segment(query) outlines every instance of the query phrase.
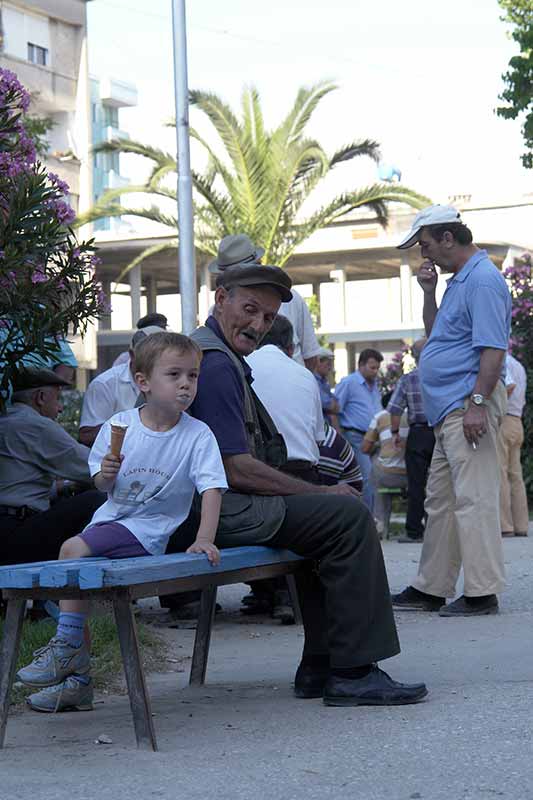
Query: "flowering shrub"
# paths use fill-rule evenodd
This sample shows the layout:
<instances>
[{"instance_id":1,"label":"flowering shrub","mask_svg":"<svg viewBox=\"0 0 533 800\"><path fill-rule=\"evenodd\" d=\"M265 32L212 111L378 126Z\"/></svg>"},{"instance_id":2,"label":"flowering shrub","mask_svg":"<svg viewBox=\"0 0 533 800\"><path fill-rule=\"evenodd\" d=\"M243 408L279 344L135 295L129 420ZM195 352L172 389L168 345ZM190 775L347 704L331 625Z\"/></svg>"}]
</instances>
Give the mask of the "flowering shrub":
<instances>
[{"instance_id":1,"label":"flowering shrub","mask_svg":"<svg viewBox=\"0 0 533 800\"><path fill-rule=\"evenodd\" d=\"M415 362L412 356L410 347L406 345L399 351L394 354L390 362L386 365L385 369L380 372L378 378L381 393L385 394L394 390L401 376L411 371L415 367Z\"/></svg>"},{"instance_id":2,"label":"flowering shrub","mask_svg":"<svg viewBox=\"0 0 533 800\"><path fill-rule=\"evenodd\" d=\"M533 393L533 271L532 258L530 254L525 254L515 264L507 269L504 273L509 285L513 300L511 335L511 352L523 365L527 373L527 390L523 421L524 425L524 444L522 450L522 460L524 472L524 478L530 500L533 500L533 409L532 405Z\"/></svg>"},{"instance_id":3,"label":"flowering shrub","mask_svg":"<svg viewBox=\"0 0 533 800\"><path fill-rule=\"evenodd\" d=\"M33 353L48 358L60 350L55 338L73 330L83 333L90 321L106 310L107 301L94 275L94 267L98 262L92 240L80 244L68 226L76 215L68 203L68 186L36 160L35 147L24 126L24 115L30 103L29 95L12 72L0 68L0 411L4 410L5 399L11 382L24 356Z\"/></svg>"}]
</instances>

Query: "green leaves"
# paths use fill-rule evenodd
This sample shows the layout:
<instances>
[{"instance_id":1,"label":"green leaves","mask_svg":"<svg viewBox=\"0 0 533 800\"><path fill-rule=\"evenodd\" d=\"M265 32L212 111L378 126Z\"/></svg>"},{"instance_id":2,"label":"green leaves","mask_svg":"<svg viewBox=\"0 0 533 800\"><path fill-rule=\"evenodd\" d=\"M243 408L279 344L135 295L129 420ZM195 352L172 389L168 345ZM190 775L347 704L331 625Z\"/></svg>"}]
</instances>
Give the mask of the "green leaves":
<instances>
[{"instance_id":1,"label":"green leaves","mask_svg":"<svg viewBox=\"0 0 533 800\"><path fill-rule=\"evenodd\" d=\"M0 68L0 95L4 100L0 115L0 411L3 412L10 382L26 356L32 354L48 359L58 352L57 338L76 331L84 333L89 322L101 313L107 301L93 272L97 261L93 242L78 243L72 231L65 223L74 216L65 199L68 188L57 176L48 173L40 163L34 161L35 151L23 125L24 106L20 104L16 94L5 89L17 85L16 76ZM17 89L18 96L24 97L23 89Z\"/></svg>"},{"instance_id":2,"label":"green leaves","mask_svg":"<svg viewBox=\"0 0 533 800\"><path fill-rule=\"evenodd\" d=\"M397 201L419 209L429 200L404 186L380 184L352 191L331 199L311 214L305 215L306 204L332 169L339 168L347 162L360 157L379 161L379 144L371 139L354 140L329 156L320 143L307 135L308 126L318 106L336 87L332 82L321 82L298 91L292 108L275 128L268 128L262 111L260 94L255 87L245 87L242 94L240 115L213 92L191 91L190 101L193 108L204 115L211 125L216 139L212 141L191 127L190 136L203 148L207 161L205 172L193 169L195 228L197 248L215 255L220 238L231 233L247 233L253 241L265 248L264 263L284 265L297 247L316 230L358 207L367 206L381 224L386 224L389 204ZM175 199L175 181L169 182L170 173L176 170L175 158L159 149L129 140L118 140L102 146L98 150L138 154L152 162L150 177L144 186L107 192L89 213L78 220L78 224L104 216L132 214L162 222L175 230L176 221L162 211L127 208L117 200L128 192L142 192L148 197Z\"/></svg>"},{"instance_id":3,"label":"green leaves","mask_svg":"<svg viewBox=\"0 0 533 800\"><path fill-rule=\"evenodd\" d=\"M524 118L522 133L526 149L521 158L524 167L533 169L533 3L529 0L499 0L500 5L505 12L503 20L515 26L510 34L519 47L519 54L512 57L509 62L509 69L502 77L505 87L499 98L506 104L496 109L498 115L507 119L515 119L520 116Z\"/></svg>"}]
</instances>

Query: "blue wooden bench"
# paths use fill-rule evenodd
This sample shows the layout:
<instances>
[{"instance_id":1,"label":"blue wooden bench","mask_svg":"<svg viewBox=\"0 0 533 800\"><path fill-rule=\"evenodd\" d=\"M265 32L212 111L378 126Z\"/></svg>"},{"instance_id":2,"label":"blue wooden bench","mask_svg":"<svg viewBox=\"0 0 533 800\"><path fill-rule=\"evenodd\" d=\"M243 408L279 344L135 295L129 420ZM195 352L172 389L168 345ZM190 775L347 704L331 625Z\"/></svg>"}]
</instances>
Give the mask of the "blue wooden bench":
<instances>
[{"instance_id":1,"label":"blue wooden bench","mask_svg":"<svg viewBox=\"0 0 533 800\"><path fill-rule=\"evenodd\" d=\"M131 604L134 599L201 589L200 610L195 638L190 676L190 685L204 684L218 586L284 575L293 581L292 574L308 562L290 551L251 546L222 550L220 565L210 567L205 554L179 554L115 560L96 558L44 562L0 567L0 588L7 603L6 616L0 656L0 748L4 743L11 689L14 678L25 608L27 599L57 601L61 599L99 597L112 601L138 748L158 750L149 699L140 656L135 621Z\"/></svg>"}]
</instances>

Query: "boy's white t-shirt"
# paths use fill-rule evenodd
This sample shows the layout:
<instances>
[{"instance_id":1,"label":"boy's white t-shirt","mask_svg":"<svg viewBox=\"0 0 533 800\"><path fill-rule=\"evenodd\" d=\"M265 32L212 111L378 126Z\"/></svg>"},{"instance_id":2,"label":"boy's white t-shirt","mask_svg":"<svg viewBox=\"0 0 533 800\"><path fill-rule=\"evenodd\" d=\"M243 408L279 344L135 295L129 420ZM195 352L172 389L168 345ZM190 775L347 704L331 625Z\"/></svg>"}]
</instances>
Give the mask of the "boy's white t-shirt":
<instances>
[{"instance_id":1,"label":"boy's white t-shirt","mask_svg":"<svg viewBox=\"0 0 533 800\"><path fill-rule=\"evenodd\" d=\"M156 555L164 553L170 536L189 514L195 490L201 493L211 488L227 489L227 480L216 438L206 424L182 412L179 422L171 430L164 432L152 431L140 421L140 408L118 412L102 426L89 455L89 468L92 476L100 472L102 459L110 451L111 423L128 426L122 448L123 460L113 488L106 501L95 513L90 524L105 522L119 522L129 530L149 553Z\"/></svg>"}]
</instances>

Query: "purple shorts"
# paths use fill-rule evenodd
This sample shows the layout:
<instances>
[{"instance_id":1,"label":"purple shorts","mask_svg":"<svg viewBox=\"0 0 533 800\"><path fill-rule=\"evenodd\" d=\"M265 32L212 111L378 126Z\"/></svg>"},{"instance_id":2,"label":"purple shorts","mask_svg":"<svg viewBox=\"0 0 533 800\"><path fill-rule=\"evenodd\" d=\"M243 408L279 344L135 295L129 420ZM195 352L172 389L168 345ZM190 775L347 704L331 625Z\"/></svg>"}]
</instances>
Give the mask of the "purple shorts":
<instances>
[{"instance_id":1,"label":"purple shorts","mask_svg":"<svg viewBox=\"0 0 533 800\"><path fill-rule=\"evenodd\" d=\"M150 554L127 528L118 522L100 522L92 525L79 535L89 548L92 556L103 556L115 559L144 556L149 556Z\"/></svg>"}]
</instances>

